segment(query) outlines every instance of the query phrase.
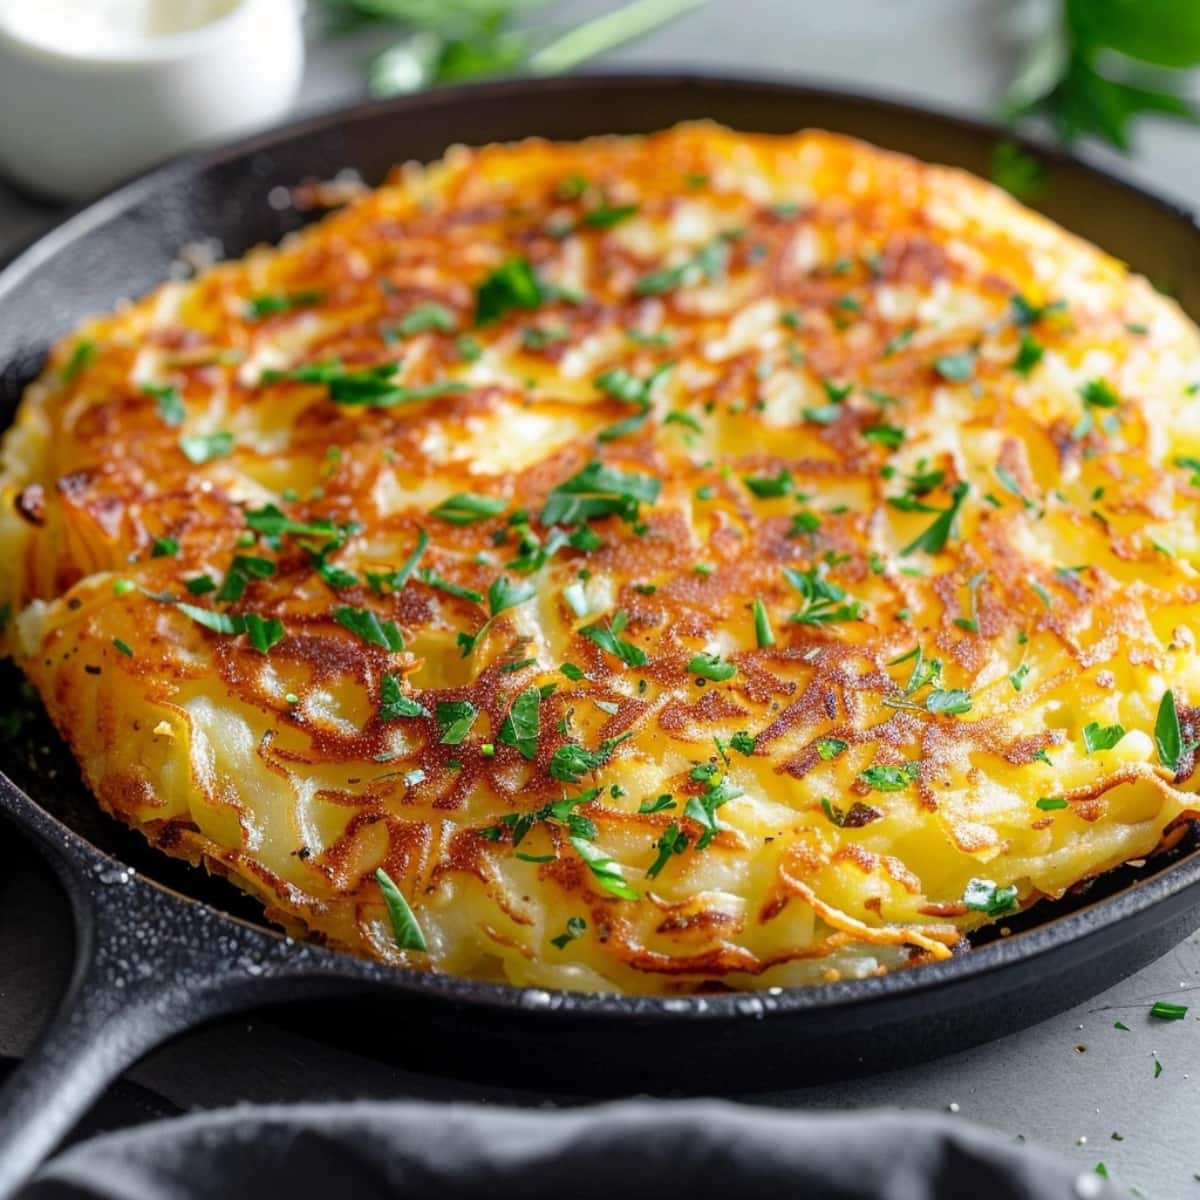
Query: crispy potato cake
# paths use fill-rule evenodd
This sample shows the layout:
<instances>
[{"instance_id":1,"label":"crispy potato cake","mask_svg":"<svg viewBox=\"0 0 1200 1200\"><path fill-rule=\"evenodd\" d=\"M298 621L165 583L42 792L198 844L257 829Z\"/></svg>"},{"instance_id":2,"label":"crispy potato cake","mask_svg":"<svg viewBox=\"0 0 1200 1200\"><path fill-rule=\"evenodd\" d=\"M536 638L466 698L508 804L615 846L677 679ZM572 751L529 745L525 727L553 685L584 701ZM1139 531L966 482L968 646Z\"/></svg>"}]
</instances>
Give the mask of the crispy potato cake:
<instances>
[{"instance_id":1,"label":"crispy potato cake","mask_svg":"<svg viewBox=\"0 0 1200 1200\"><path fill-rule=\"evenodd\" d=\"M696 124L645 137L455 149L434 167L413 166L300 234L96 318L56 348L5 439L0 494L4 644L36 687L103 807L163 848L225 874L262 900L271 919L330 945L394 962L522 985L639 992L783 986L862 976L949 956L968 932L1172 842L1193 812L1200 673L1195 647L1200 555L1200 340L1176 306L1118 263L977 179L818 131L773 138Z\"/></svg>"}]
</instances>

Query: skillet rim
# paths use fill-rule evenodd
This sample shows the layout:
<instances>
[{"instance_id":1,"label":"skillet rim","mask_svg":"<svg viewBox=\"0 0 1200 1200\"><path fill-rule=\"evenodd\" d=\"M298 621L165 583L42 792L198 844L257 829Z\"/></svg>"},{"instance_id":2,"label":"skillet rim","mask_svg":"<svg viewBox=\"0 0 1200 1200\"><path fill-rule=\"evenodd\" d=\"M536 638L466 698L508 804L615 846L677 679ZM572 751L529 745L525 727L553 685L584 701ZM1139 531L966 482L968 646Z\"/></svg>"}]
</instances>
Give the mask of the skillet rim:
<instances>
[{"instance_id":1,"label":"skillet rim","mask_svg":"<svg viewBox=\"0 0 1200 1200\"><path fill-rule=\"evenodd\" d=\"M332 974L428 999L440 999L478 1008L551 1017L669 1021L715 1021L803 1012L828 1014L890 1000L912 1002L927 994L980 983L999 971L1030 968L1050 954L1075 949L1098 937L1116 941L1099 954L1113 954L1125 940L1113 934L1200 884L1199 849L1160 869L1153 877L1018 934L957 955L948 960L876 976L794 988L753 990L726 994L649 995L561 991L499 983L397 967L296 940L294 975ZM139 174L97 198L69 208L55 224L37 230L0 261L0 300L35 274L44 261L84 238L95 236L97 227L179 179L188 179L343 125L385 117L398 120L439 107L500 102L514 94L601 93L609 88L638 86L664 93L687 89L738 92L764 100L841 102L889 115L933 121L977 139L1007 138L1046 162L1090 174L1200 234L1200 213L1054 147L1046 147L980 118L903 101L887 95L803 84L783 78L683 70L586 72L562 78L512 79L458 85L391 99L335 107L275 126L225 145L191 152ZM124 865L35 801L0 770L0 800L8 789L17 795L17 827L51 841L75 863L97 857ZM139 876L163 904L181 902L230 927L279 943L291 939L274 927L252 923L149 877Z\"/></svg>"}]
</instances>

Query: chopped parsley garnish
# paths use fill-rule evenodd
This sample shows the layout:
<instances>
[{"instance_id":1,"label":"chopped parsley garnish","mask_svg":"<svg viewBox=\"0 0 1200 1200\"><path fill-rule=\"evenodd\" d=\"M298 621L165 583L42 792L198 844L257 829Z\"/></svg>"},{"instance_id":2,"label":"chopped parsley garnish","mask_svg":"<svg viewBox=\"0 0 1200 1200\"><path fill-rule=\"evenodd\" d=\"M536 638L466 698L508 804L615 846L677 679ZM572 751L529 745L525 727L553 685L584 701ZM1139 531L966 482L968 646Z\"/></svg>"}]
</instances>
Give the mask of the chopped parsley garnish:
<instances>
[{"instance_id":1,"label":"chopped parsley garnish","mask_svg":"<svg viewBox=\"0 0 1200 1200\"><path fill-rule=\"evenodd\" d=\"M151 556L155 558L162 557L173 557L178 554L180 547L178 540L173 537L165 536L153 538Z\"/></svg>"},{"instance_id":2,"label":"chopped parsley garnish","mask_svg":"<svg viewBox=\"0 0 1200 1200\"><path fill-rule=\"evenodd\" d=\"M972 707L972 701L968 691L961 689L951 689L947 690L937 689L930 692L926 699L925 707L927 711L934 714L959 715L969 712Z\"/></svg>"},{"instance_id":3,"label":"chopped parsley garnish","mask_svg":"<svg viewBox=\"0 0 1200 1200\"><path fill-rule=\"evenodd\" d=\"M1019 328L1028 329L1046 316L1064 311L1066 307L1066 301L1056 301L1040 306L1034 304L1019 293L1015 293L1011 299L1012 320Z\"/></svg>"},{"instance_id":4,"label":"chopped parsley garnish","mask_svg":"<svg viewBox=\"0 0 1200 1200\"><path fill-rule=\"evenodd\" d=\"M436 302L424 302L413 307L400 321L395 327L395 332L401 336L410 336L429 331L448 333L454 332L457 327L457 319L455 313L446 306Z\"/></svg>"},{"instance_id":5,"label":"chopped parsley garnish","mask_svg":"<svg viewBox=\"0 0 1200 1200\"><path fill-rule=\"evenodd\" d=\"M904 441L906 431L900 427L882 424L863 429L863 436L867 440L892 450L898 449Z\"/></svg>"},{"instance_id":6,"label":"chopped parsley garnish","mask_svg":"<svg viewBox=\"0 0 1200 1200\"><path fill-rule=\"evenodd\" d=\"M565 327L559 326L531 325L522 329L520 335L521 344L523 348L532 352L539 352L558 342L565 341L568 337L568 331Z\"/></svg>"},{"instance_id":7,"label":"chopped parsley garnish","mask_svg":"<svg viewBox=\"0 0 1200 1200\"><path fill-rule=\"evenodd\" d=\"M268 539L276 541L285 534L333 539L342 543L354 527L340 526L331 521L321 520L310 522L297 521L289 517L274 505L269 504L260 509L245 511L244 516L248 527Z\"/></svg>"},{"instance_id":8,"label":"chopped parsley garnish","mask_svg":"<svg viewBox=\"0 0 1200 1200\"><path fill-rule=\"evenodd\" d=\"M664 794L657 797L645 799L639 805L638 814L650 814L673 809L677 807L677 803L670 794Z\"/></svg>"},{"instance_id":9,"label":"chopped parsley garnish","mask_svg":"<svg viewBox=\"0 0 1200 1200\"><path fill-rule=\"evenodd\" d=\"M634 216L639 211L636 204L618 206L604 205L597 206L586 213L582 219L582 224L598 228L610 228Z\"/></svg>"},{"instance_id":10,"label":"chopped parsley garnish","mask_svg":"<svg viewBox=\"0 0 1200 1200\"><path fill-rule=\"evenodd\" d=\"M971 380L975 373L977 358L976 351L968 350L957 353L943 355L936 358L933 365L936 372L944 379L951 382L967 382Z\"/></svg>"},{"instance_id":11,"label":"chopped parsley garnish","mask_svg":"<svg viewBox=\"0 0 1200 1200\"><path fill-rule=\"evenodd\" d=\"M696 851L703 851L723 828L716 818L716 811L726 803L742 795L741 789L726 778L716 778L714 770L702 795L688 797L683 815L695 821L701 826L702 832L696 843Z\"/></svg>"},{"instance_id":12,"label":"chopped parsley garnish","mask_svg":"<svg viewBox=\"0 0 1200 1200\"><path fill-rule=\"evenodd\" d=\"M1085 410L1071 433L1074 440L1081 440L1094 430L1095 424L1094 410L1098 409L1111 410L1117 408L1120 402L1119 398L1105 381L1097 379L1086 383L1078 390ZM1106 432L1113 432L1115 428L1115 419L1110 415L1105 424Z\"/></svg>"},{"instance_id":13,"label":"chopped parsley garnish","mask_svg":"<svg viewBox=\"0 0 1200 1200\"><path fill-rule=\"evenodd\" d=\"M536 758L540 728L540 706L542 698L540 689L536 685L528 688L517 696L503 722L497 738L501 743L515 747L525 759L531 761Z\"/></svg>"},{"instance_id":14,"label":"chopped parsley garnish","mask_svg":"<svg viewBox=\"0 0 1200 1200\"><path fill-rule=\"evenodd\" d=\"M1033 508L1034 504L1024 495L1019 484L1015 478L1004 466L998 464L994 469L997 480L1006 491L1018 498L1027 509Z\"/></svg>"},{"instance_id":15,"label":"chopped parsley garnish","mask_svg":"<svg viewBox=\"0 0 1200 1200\"><path fill-rule=\"evenodd\" d=\"M1122 740L1126 733L1125 729L1119 724L1103 727L1096 722L1090 722L1083 731L1083 740L1088 753L1112 749Z\"/></svg>"},{"instance_id":16,"label":"chopped parsley garnish","mask_svg":"<svg viewBox=\"0 0 1200 1200\"><path fill-rule=\"evenodd\" d=\"M238 555L233 559L225 578L215 598L219 602L230 603L241 599L251 579L264 579L273 576L276 570L276 564L271 560L256 556L246 556Z\"/></svg>"},{"instance_id":17,"label":"chopped parsley garnish","mask_svg":"<svg viewBox=\"0 0 1200 1200\"><path fill-rule=\"evenodd\" d=\"M463 526L499 515L507 506L507 501L501 498L485 496L471 493L459 493L444 500L432 510L432 515L455 525Z\"/></svg>"},{"instance_id":18,"label":"chopped parsley garnish","mask_svg":"<svg viewBox=\"0 0 1200 1200\"><path fill-rule=\"evenodd\" d=\"M394 382L393 378L401 368L399 363L391 362L357 370L345 370L338 361L307 365L289 370L265 370L261 377L263 383L286 381L323 384L328 388L329 398L336 404L355 407L388 408L467 390L467 385L459 381L444 381L416 387L407 387Z\"/></svg>"},{"instance_id":19,"label":"chopped parsley garnish","mask_svg":"<svg viewBox=\"0 0 1200 1200\"><path fill-rule=\"evenodd\" d=\"M533 599L536 594L536 588L531 585L516 584L503 575L499 575L491 584L488 591L489 617L475 634L471 635L461 632L457 636L457 643L464 658L470 655L479 641L495 619L504 612Z\"/></svg>"},{"instance_id":20,"label":"chopped parsley garnish","mask_svg":"<svg viewBox=\"0 0 1200 1200\"><path fill-rule=\"evenodd\" d=\"M479 286L476 293L475 323L478 327L490 324L512 310L533 310L539 308L549 297L547 288L527 259L514 257L509 259L487 277Z\"/></svg>"},{"instance_id":21,"label":"chopped parsley garnish","mask_svg":"<svg viewBox=\"0 0 1200 1200\"><path fill-rule=\"evenodd\" d=\"M683 854L691 841L676 823L671 823L664 831L662 835L654 844L654 848L657 852L656 858L646 872L648 877L656 878L673 856Z\"/></svg>"},{"instance_id":22,"label":"chopped parsley garnish","mask_svg":"<svg viewBox=\"0 0 1200 1200\"><path fill-rule=\"evenodd\" d=\"M141 388L142 392L153 397L156 401L160 417L167 426L176 426L182 424L186 418L186 412L181 395L176 387L172 385L145 384Z\"/></svg>"},{"instance_id":23,"label":"chopped parsley garnish","mask_svg":"<svg viewBox=\"0 0 1200 1200\"><path fill-rule=\"evenodd\" d=\"M775 645L776 640L766 608L761 599L756 597L753 603L753 615L755 631L756 643L759 648L765 648Z\"/></svg>"},{"instance_id":24,"label":"chopped parsley garnish","mask_svg":"<svg viewBox=\"0 0 1200 1200\"><path fill-rule=\"evenodd\" d=\"M836 738L827 737L819 740L816 744L817 753L821 760L829 761L848 751L849 745L846 741Z\"/></svg>"},{"instance_id":25,"label":"chopped parsley garnish","mask_svg":"<svg viewBox=\"0 0 1200 1200\"><path fill-rule=\"evenodd\" d=\"M1200 742L1194 741L1185 743L1173 694L1169 689L1162 696L1158 710L1155 727L1155 743L1160 762L1173 773L1177 773L1185 756L1200 748Z\"/></svg>"},{"instance_id":26,"label":"chopped parsley garnish","mask_svg":"<svg viewBox=\"0 0 1200 1200\"><path fill-rule=\"evenodd\" d=\"M859 620L863 611L862 605L855 600L845 604L846 594L844 588L826 579L823 564L804 572L788 567L783 567L783 574L790 585L800 592L804 602L804 607L791 615L790 620L799 624L816 625Z\"/></svg>"},{"instance_id":27,"label":"chopped parsley garnish","mask_svg":"<svg viewBox=\"0 0 1200 1200\"><path fill-rule=\"evenodd\" d=\"M413 551L401 566L394 572L377 573L368 571L366 577L369 585L374 592L381 594L388 587L394 592L401 591L413 573L428 544L428 536L422 528L417 530L417 541Z\"/></svg>"},{"instance_id":28,"label":"chopped parsley garnish","mask_svg":"<svg viewBox=\"0 0 1200 1200\"><path fill-rule=\"evenodd\" d=\"M1041 797L1036 802L1036 807L1042 811L1054 811L1066 809L1069 807L1068 801L1062 797Z\"/></svg>"},{"instance_id":29,"label":"chopped parsley garnish","mask_svg":"<svg viewBox=\"0 0 1200 1200\"><path fill-rule=\"evenodd\" d=\"M702 653L692 657L688 664L688 671L698 676L718 682L724 681L733 677L737 671L736 665L723 660L719 655L708 653Z\"/></svg>"},{"instance_id":30,"label":"chopped parsley garnish","mask_svg":"<svg viewBox=\"0 0 1200 1200\"><path fill-rule=\"evenodd\" d=\"M648 660L644 651L634 644L624 640L619 636L627 627L629 616L625 610L618 610L613 616L610 622L597 622L581 628L578 632L608 653L613 655L629 666L636 667L644 666Z\"/></svg>"},{"instance_id":31,"label":"chopped parsley garnish","mask_svg":"<svg viewBox=\"0 0 1200 1200\"><path fill-rule=\"evenodd\" d=\"M1031 669L1028 664L1022 664L1009 675L1009 680L1014 691L1020 692L1026 679L1030 673Z\"/></svg>"},{"instance_id":32,"label":"chopped parsley garnish","mask_svg":"<svg viewBox=\"0 0 1200 1200\"><path fill-rule=\"evenodd\" d=\"M862 772L860 778L868 786L874 790L883 791L900 791L908 787L919 775L920 763L913 761L898 766L892 765L878 765L869 767Z\"/></svg>"},{"instance_id":33,"label":"chopped parsley garnish","mask_svg":"<svg viewBox=\"0 0 1200 1200\"><path fill-rule=\"evenodd\" d=\"M1184 1019L1188 1012L1188 1006L1162 1001L1155 1001L1151 1007L1149 1015L1157 1019L1171 1021Z\"/></svg>"},{"instance_id":34,"label":"chopped parsley garnish","mask_svg":"<svg viewBox=\"0 0 1200 1200\"><path fill-rule=\"evenodd\" d=\"M931 554L941 553L952 532L961 505L969 490L969 485L964 481L959 481L951 490L951 503L945 510L935 510L938 514L935 520L915 539L899 552L904 556L908 556L919 550Z\"/></svg>"},{"instance_id":35,"label":"chopped parsley garnish","mask_svg":"<svg viewBox=\"0 0 1200 1200\"><path fill-rule=\"evenodd\" d=\"M756 738L743 730L733 735L728 744L735 750L745 756L749 756L753 754L756 746Z\"/></svg>"},{"instance_id":36,"label":"chopped parsley garnish","mask_svg":"<svg viewBox=\"0 0 1200 1200\"><path fill-rule=\"evenodd\" d=\"M884 357L890 356L902 349L911 342L917 331L915 327L910 327L898 332L888 339L883 348Z\"/></svg>"},{"instance_id":37,"label":"chopped parsley garnish","mask_svg":"<svg viewBox=\"0 0 1200 1200\"><path fill-rule=\"evenodd\" d=\"M1190 486L1195 487L1200 487L1200 458L1192 457L1176 457L1173 461L1173 465L1193 472L1189 482Z\"/></svg>"},{"instance_id":38,"label":"chopped parsley garnish","mask_svg":"<svg viewBox=\"0 0 1200 1200\"><path fill-rule=\"evenodd\" d=\"M481 593L473 589L456 584L446 579L431 568L422 568L418 573L418 578L428 586L449 595L477 604L482 603L484 598Z\"/></svg>"},{"instance_id":39,"label":"chopped parsley garnish","mask_svg":"<svg viewBox=\"0 0 1200 1200\"><path fill-rule=\"evenodd\" d=\"M439 701L436 706L436 719L441 732L440 745L458 745L462 743L477 719L479 711L474 704L465 700L458 701Z\"/></svg>"},{"instance_id":40,"label":"chopped parsley garnish","mask_svg":"<svg viewBox=\"0 0 1200 1200\"><path fill-rule=\"evenodd\" d=\"M210 575L205 574L185 580L185 586L188 592L197 596L209 593L217 589L217 585Z\"/></svg>"},{"instance_id":41,"label":"chopped parsley garnish","mask_svg":"<svg viewBox=\"0 0 1200 1200\"><path fill-rule=\"evenodd\" d=\"M111 640L114 648L124 655L129 657L133 657L134 653L133 649L124 641L118 637Z\"/></svg>"},{"instance_id":42,"label":"chopped parsley garnish","mask_svg":"<svg viewBox=\"0 0 1200 1200\"><path fill-rule=\"evenodd\" d=\"M392 674L385 674L381 680L380 692L379 719L385 722L403 718L426 717L430 716L429 711L416 700L403 692L399 678Z\"/></svg>"},{"instance_id":43,"label":"chopped parsley garnish","mask_svg":"<svg viewBox=\"0 0 1200 1200\"><path fill-rule=\"evenodd\" d=\"M86 339L81 341L76 345L72 354L62 373L62 382L69 383L74 381L82 371L95 357L98 351L96 343Z\"/></svg>"},{"instance_id":44,"label":"chopped parsley garnish","mask_svg":"<svg viewBox=\"0 0 1200 1200\"><path fill-rule=\"evenodd\" d=\"M325 291L310 289L292 293L260 295L249 299L246 304L246 318L255 321L319 303L325 299Z\"/></svg>"},{"instance_id":45,"label":"chopped parsley garnish","mask_svg":"<svg viewBox=\"0 0 1200 1200\"><path fill-rule=\"evenodd\" d=\"M743 481L747 488L756 496L760 498L777 498L789 495L793 491L794 483L791 473L785 469L781 469L775 476L753 476L743 477Z\"/></svg>"},{"instance_id":46,"label":"chopped parsley garnish","mask_svg":"<svg viewBox=\"0 0 1200 1200\"><path fill-rule=\"evenodd\" d=\"M640 503L652 503L658 499L662 484L658 477L625 472L608 466L598 461L593 461L577 474L559 484L550 492L540 517L542 525L575 524L608 515L617 515L629 522L637 521Z\"/></svg>"},{"instance_id":47,"label":"chopped parsley garnish","mask_svg":"<svg viewBox=\"0 0 1200 1200\"><path fill-rule=\"evenodd\" d=\"M396 946L403 950L427 951L427 943L411 908L399 889L384 869L379 867L374 874L387 909Z\"/></svg>"},{"instance_id":48,"label":"chopped parsley garnish","mask_svg":"<svg viewBox=\"0 0 1200 1200\"><path fill-rule=\"evenodd\" d=\"M567 920L564 933L550 939L552 945L561 950L565 948L571 941L581 938L588 927L585 919L575 916Z\"/></svg>"},{"instance_id":49,"label":"chopped parsley garnish","mask_svg":"<svg viewBox=\"0 0 1200 1200\"><path fill-rule=\"evenodd\" d=\"M1043 359L1045 352L1045 348L1028 333L1023 333L1017 354L1012 363L1012 370L1027 378L1032 371Z\"/></svg>"},{"instance_id":50,"label":"chopped parsley garnish","mask_svg":"<svg viewBox=\"0 0 1200 1200\"><path fill-rule=\"evenodd\" d=\"M348 606L339 606L333 610L332 616L336 622L365 642L391 652L398 652L404 649L403 637L395 624L391 621L381 621L375 613L368 609L359 609Z\"/></svg>"},{"instance_id":51,"label":"chopped parsley garnish","mask_svg":"<svg viewBox=\"0 0 1200 1200\"><path fill-rule=\"evenodd\" d=\"M634 291L637 296L658 295L703 282L719 282L724 276L728 264L729 254L728 236L722 235L712 241L677 266L659 268L641 277L635 285Z\"/></svg>"},{"instance_id":52,"label":"chopped parsley garnish","mask_svg":"<svg viewBox=\"0 0 1200 1200\"><path fill-rule=\"evenodd\" d=\"M1017 889L1015 885L1001 886L990 880L972 877L965 888L962 901L967 909L982 912L991 917L996 917L1014 910L1017 906Z\"/></svg>"},{"instance_id":53,"label":"chopped parsley garnish","mask_svg":"<svg viewBox=\"0 0 1200 1200\"><path fill-rule=\"evenodd\" d=\"M265 654L285 636L284 624L276 618L266 619L256 613L234 614L221 613L182 602L177 602L176 607L195 622L212 631L226 635L246 634L252 647L260 653Z\"/></svg>"},{"instance_id":54,"label":"chopped parsley garnish","mask_svg":"<svg viewBox=\"0 0 1200 1200\"><path fill-rule=\"evenodd\" d=\"M603 766L608 762L615 747L628 738L632 736L632 732L627 732L614 738L605 739L595 751L590 751L577 743L569 742L558 747L553 755L549 768L550 777L557 781L575 784L579 782L585 774Z\"/></svg>"},{"instance_id":55,"label":"chopped parsley garnish","mask_svg":"<svg viewBox=\"0 0 1200 1200\"><path fill-rule=\"evenodd\" d=\"M591 842L577 836L571 835L569 841L588 867L596 881L602 889L621 899L634 900L640 899L640 893L631 887L625 879L622 867Z\"/></svg>"},{"instance_id":56,"label":"chopped parsley garnish","mask_svg":"<svg viewBox=\"0 0 1200 1200\"><path fill-rule=\"evenodd\" d=\"M233 451L234 437L232 433L219 431L207 434L183 436L179 440L179 448L188 460L196 465L202 465L218 458L225 457Z\"/></svg>"}]
</instances>

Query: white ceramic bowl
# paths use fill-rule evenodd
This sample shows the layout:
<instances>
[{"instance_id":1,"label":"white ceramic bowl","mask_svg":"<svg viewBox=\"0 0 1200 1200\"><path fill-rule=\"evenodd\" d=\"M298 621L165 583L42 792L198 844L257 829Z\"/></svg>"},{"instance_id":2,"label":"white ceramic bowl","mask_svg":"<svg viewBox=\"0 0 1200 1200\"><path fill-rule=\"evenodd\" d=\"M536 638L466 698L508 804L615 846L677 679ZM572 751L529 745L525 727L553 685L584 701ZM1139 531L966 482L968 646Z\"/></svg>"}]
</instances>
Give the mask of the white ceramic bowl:
<instances>
[{"instance_id":1,"label":"white ceramic bowl","mask_svg":"<svg viewBox=\"0 0 1200 1200\"><path fill-rule=\"evenodd\" d=\"M39 194L60 199L82 199L181 151L250 131L283 118L296 98L303 68L303 0L230 0L226 14L189 30L88 51L85 44L54 46L21 30L21 22L0 23L0 172ZM43 0L16 0L34 6Z\"/></svg>"}]
</instances>

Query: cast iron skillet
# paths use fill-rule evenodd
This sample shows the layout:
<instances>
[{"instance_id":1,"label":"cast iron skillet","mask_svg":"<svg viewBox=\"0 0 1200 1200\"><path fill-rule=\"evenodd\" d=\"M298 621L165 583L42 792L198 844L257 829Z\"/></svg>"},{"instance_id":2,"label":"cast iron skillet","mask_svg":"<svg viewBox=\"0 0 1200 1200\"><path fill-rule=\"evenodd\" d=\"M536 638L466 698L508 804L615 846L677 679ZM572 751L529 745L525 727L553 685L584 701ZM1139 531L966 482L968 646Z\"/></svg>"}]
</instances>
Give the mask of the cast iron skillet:
<instances>
[{"instance_id":1,"label":"cast iron skillet","mask_svg":"<svg viewBox=\"0 0 1200 1200\"><path fill-rule=\"evenodd\" d=\"M33 718L26 737L10 737L0 751L0 808L51 861L70 895L77 928L76 968L66 998L35 1051L0 1094L0 1200L12 1192L110 1081L148 1049L195 1024L251 1005L338 996L328 1021L364 1023L373 1050L401 1055L405 1064L579 1092L646 1090L665 1081L684 1090L716 1091L795 1084L932 1057L1025 1026L1094 993L1164 952L1198 924L1200 853L1189 849L1107 878L1089 895L1039 910L1011 933L945 963L872 979L769 994L642 998L522 990L394 969L290 941L253 922L254 910L224 885L145 849L139 838L98 813L61 744ZM89 313L145 291L164 278L180 247L215 235L230 256L285 234L305 218L267 204L269 189L354 167L373 183L397 160L436 158L451 142L652 130L685 118L712 117L741 129L784 132L817 125L986 175L997 132L984 126L891 103L772 83L703 78L618 76L496 84L450 90L329 115L160 169L79 213L25 251L0 274L0 412L8 416L52 341ZM1170 289L1200 318L1200 236L1190 216L1065 157L1045 154L1053 175L1044 210ZM16 675L0 676L4 694L16 692Z\"/></svg>"}]
</instances>

